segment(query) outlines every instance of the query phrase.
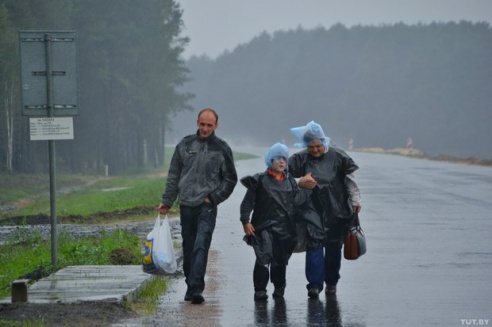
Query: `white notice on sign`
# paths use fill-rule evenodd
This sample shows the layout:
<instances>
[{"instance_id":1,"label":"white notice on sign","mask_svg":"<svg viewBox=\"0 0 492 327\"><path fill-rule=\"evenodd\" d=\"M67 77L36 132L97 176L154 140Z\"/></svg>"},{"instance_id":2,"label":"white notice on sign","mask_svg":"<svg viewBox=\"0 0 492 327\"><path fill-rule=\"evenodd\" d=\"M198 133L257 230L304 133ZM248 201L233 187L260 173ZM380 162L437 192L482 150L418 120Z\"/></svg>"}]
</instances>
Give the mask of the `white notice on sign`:
<instances>
[{"instance_id":1,"label":"white notice on sign","mask_svg":"<svg viewBox=\"0 0 492 327\"><path fill-rule=\"evenodd\" d=\"M37 140L53 140L72 139L74 138L73 129L73 117L51 117L47 118L29 118L30 126L30 138L32 141Z\"/></svg>"}]
</instances>

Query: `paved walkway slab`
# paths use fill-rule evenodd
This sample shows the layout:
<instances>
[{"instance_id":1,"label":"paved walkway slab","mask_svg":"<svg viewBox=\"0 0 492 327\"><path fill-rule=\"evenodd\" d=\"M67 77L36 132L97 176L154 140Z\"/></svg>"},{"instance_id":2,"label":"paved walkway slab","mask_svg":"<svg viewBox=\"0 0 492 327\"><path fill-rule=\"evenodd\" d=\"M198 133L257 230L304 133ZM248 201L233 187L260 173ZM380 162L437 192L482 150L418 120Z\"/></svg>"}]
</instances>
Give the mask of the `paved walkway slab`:
<instances>
[{"instance_id":1,"label":"paved walkway slab","mask_svg":"<svg viewBox=\"0 0 492 327\"><path fill-rule=\"evenodd\" d=\"M91 266L68 266L47 277L36 282L28 288L28 302L33 303L67 303L85 301L105 301L122 303L123 302L132 302L143 288L155 277L143 272L141 265L129 265L119 266L109 265L105 266L93 265ZM12 302L10 297L0 301L1 303Z\"/></svg>"}]
</instances>

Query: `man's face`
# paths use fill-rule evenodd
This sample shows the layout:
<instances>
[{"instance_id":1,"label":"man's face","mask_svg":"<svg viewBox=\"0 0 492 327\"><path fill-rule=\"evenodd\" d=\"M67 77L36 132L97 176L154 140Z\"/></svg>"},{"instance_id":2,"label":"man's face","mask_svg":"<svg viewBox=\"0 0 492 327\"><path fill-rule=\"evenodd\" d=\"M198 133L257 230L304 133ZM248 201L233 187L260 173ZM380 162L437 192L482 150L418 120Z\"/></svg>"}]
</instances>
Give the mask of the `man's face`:
<instances>
[{"instance_id":1,"label":"man's face","mask_svg":"<svg viewBox=\"0 0 492 327\"><path fill-rule=\"evenodd\" d=\"M325 152L325 148L322 143L321 141L316 139L317 140L313 140L307 147L307 150L309 154L316 158L317 158L321 157L324 153Z\"/></svg>"},{"instance_id":2,"label":"man's face","mask_svg":"<svg viewBox=\"0 0 492 327\"><path fill-rule=\"evenodd\" d=\"M209 137L218 127L218 124L216 120L215 116L212 112L204 111L199 117L197 121L197 125L199 132L200 137L203 138Z\"/></svg>"}]
</instances>

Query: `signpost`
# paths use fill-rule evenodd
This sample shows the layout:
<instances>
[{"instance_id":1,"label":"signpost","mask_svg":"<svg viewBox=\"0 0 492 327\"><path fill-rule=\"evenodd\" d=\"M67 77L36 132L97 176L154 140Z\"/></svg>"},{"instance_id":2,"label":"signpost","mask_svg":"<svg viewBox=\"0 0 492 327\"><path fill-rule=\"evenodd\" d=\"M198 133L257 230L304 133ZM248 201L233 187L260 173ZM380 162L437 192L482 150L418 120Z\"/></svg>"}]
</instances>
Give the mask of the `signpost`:
<instances>
[{"instance_id":1,"label":"signpost","mask_svg":"<svg viewBox=\"0 0 492 327\"><path fill-rule=\"evenodd\" d=\"M77 101L76 66L76 42L75 31L20 31L19 36L21 60L22 110L22 115L42 118L30 118L30 132L31 140L48 140L49 144L50 190L51 255L53 269L57 268L57 232L56 199L55 148L55 139L73 139L73 116L78 114Z\"/></svg>"}]
</instances>

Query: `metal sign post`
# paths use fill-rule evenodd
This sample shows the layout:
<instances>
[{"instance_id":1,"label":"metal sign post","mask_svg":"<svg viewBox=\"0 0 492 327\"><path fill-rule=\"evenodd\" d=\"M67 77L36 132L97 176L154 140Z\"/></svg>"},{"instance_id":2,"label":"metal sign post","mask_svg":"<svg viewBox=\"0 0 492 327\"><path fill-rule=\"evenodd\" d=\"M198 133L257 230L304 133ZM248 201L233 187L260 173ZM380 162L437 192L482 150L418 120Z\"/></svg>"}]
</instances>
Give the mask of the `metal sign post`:
<instances>
[{"instance_id":1,"label":"metal sign post","mask_svg":"<svg viewBox=\"0 0 492 327\"><path fill-rule=\"evenodd\" d=\"M20 31L21 66L22 92L22 114L28 116L47 117L54 121L56 116L72 116L77 114L77 100L75 46L75 33L68 31L63 32L55 31ZM50 205L51 241L51 256L53 269L57 269L57 240L56 191L55 146L55 139L65 138L59 136L55 137L49 136L43 137L42 135L36 139L47 139L49 144ZM36 125L32 121L30 127ZM31 139L34 132L31 131Z\"/></svg>"}]
</instances>

